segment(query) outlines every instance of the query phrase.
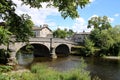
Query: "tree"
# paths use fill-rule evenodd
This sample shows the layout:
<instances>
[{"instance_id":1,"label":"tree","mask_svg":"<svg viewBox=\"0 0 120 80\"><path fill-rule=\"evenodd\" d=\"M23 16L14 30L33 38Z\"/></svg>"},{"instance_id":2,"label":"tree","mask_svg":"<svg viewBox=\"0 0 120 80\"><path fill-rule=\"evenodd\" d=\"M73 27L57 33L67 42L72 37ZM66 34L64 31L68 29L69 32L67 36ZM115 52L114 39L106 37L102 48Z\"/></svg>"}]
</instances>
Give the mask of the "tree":
<instances>
[{"instance_id":1,"label":"tree","mask_svg":"<svg viewBox=\"0 0 120 80\"><path fill-rule=\"evenodd\" d=\"M86 27L91 28L93 26L96 30L96 28L102 30L108 29L112 27L110 23L110 21L108 17L106 16L102 16L104 17L92 17L88 22L88 26Z\"/></svg>"},{"instance_id":2,"label":"tree","mask_svg":"<svg viewBox=\"0 0 120 80\"><path fill-rule=\"evenodd\" d=\"M53 32L53 36L57 38L65 38L67 36L67 32L64 30L62 30L59 28Z\"/></svg>"},{"instance_id":3,"label":"tree","mask_svg":"<svg viewBox=\"0 0 120 80\"><path fill-rule=\"evenodd\" d=\"M67 32L67 37L72 37L74 33L75 32L71 29L70 28Z\"/></svg>"},{"instance_id":4,"label":"tree","mask_svg":"<svg viewBox=\"0 0 120 80\"><path fill-rule=\"evenodd\" d=\"M79 17L78 10L77 12L78 7L84 8L86 5L87 4L91 2L88 0L68 0L70 1L64 0L20 0L23 1L23 4L30 5L31 7L35 7L39 8L42 7L41 3L46 2L47 2L47 7L53 6L57 8L58 8L58 10L61 14L62 17L65 18L69 16L70 17L74 19L74 18Z\"/></svg>"},{"instance_id":5,"label":"tree","mask_svg":"<svg viewBox=\"0 0 120 80\"><path fill-rule=\"evenodd\" d=\"M120 27L118 26L116 27L111 28L104 30L94 29L91 33L89 38L95 43L95 47L100 48L101 49L101 53L105 53L102 55L114 55L115 56L120 55L119 52L120 54L120 44L119 46L120 42Z\"/></svg>"},{"instance_id":6,"label":"tree","mask_svg":"<svg viewBox=\"0 0 120 80\"><path fill-rule=\"evenodd\" d=\"M15 14L12 15L15 17L11 17L6 20L7 22L8 29L11 33L12 32L13 35L15 35L16 41L20 41L25 42L30 40L28 39L32 36L33 36L32 28L34 24L33 23L30 19L30 18L31 17L26 14L20 15L22 16L18 16Z\"/></svg>"},{"instance_id":7,"label":"tree","mask_svg":"<svg viewBox=\"0 0 120 80\"><path fill-rule=\"evenodd\" d=\"M53 32L53 36L57 38L68 38L70 37L74 34L73 30L69 29L70 30L65 29L63 30L59 28Z\"/></svg>"},{"instance_id":8,"label":"tree","mask_svg":"<svg viewBox=\"0 0 120 80\"><path fill-rule=\"evenodd\" d=\"M12 0L1 0L0 3L0 19L2 19L4 21L6 25L4 26L6 30L7 30L12 33L12 34L16 36L16 40L19 41L24 41L24 42L28 41L30 36L32 36L32 28L33 24L32 21L31 21L29 16L27 15L18 16L15 12L16 6L17 5L13 3Z\"/></svg>"},{"instance_id":9,"label":"tree","mask_svg":"<svg viewBox=\"0 0 120 80\"><path fill-rule=\"evenodd\" d=\"M112 45L109 49L109 53L110 51L111 55L118 56L120 56L120 25L118 25L109 30L109 33L114 41L113 46Z\"/></svg>"},{"instance_id":10,"label":"tree","mask_svg":"<svg viewBox=\"0 0 120 80\"><path fill-rule=\"evenodd\" d=\"M8 44L10 43L10 39L11 35L14 35L16 39L16 41L21 41L25 42L29 40L29 37L33 36L32 35L32 29L33 25L32 21L31 21L29 16L27 15L22 15L20 16L15 13L16 5L11 1L13 0L1 0L0 3L0 19L1 19L5 22L1 22L5 24L3 25L4 24L0 24L0 46L3 45L7 46L7 50L2 49L1 51L0 49L0 56L4 57L5 59L8 57L3 55L9 54Z\"/></svg>"},{"instance_id":11,"label":"tree","mask_svg":"<svg viewBox=\"0 0 120 80\"><path fill-rule=\"evenodd\" d=\"M85 48L84 52L86 53L86 56L94 55L95 50L94 47L94 42L87 38L85 38L85 45L84 43L85 47Z\"/></svg>"},{"instance_id":12,"label":"tree","mask_svg":"<svg viewBox=\"0 0 120 80\"><path fill-rule=\"evenodd\" d=\"M4 26L0 26L0 45L3 45L1 44L6 45L7 45L8 42L9 44L10 38L11 37L9 37L12 33L7 30L2 27Z\"/></svg>"},{"instance_id":13,"label":"tree","mask_svg":"<svg viewBox=\"0 0 120 80\"><path fill-rule=\"evenodd\" d=\"M100 47L101 46L100 41L101 43L100 39L101 37L101 33L99 29L93 29L95 30L91 31L91 33L89 37L95 44L96 47Z\"/></svg>"}]
</instances>

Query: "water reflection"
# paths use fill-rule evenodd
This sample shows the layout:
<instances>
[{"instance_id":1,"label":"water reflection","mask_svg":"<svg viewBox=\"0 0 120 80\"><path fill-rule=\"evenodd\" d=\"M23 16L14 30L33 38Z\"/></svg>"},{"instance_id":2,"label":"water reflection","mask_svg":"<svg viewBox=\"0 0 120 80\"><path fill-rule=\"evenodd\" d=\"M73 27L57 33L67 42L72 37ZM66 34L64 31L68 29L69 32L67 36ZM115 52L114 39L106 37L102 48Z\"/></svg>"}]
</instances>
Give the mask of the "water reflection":
<instances>
[{"instance_id":1,"label":"water reflection","mask_svg":"<svg viewBox=\"0 0 120 80\"><path fill-rule=\"evenodd\" d=\"M86 61L87 66L86 70L90 71L90 74L92 77L97 76L101 78L101 80L120 80L120 60L114 60L99 58L92 58L86 57L85 59L84 57L85 63ZM28 64L39 63L43 63L47 65L48 65L48 66L60 71L65 71L69 70L73 68L79 67L81 62L81 57L77 56L71 56L59 58L55 60L50 59L52 58L46 57L40 57L34 58L34 56L30 54L20 54L17 59L18 59L19 64L23 64L21 65L26 64L24 65Z\"/></svg>"},{"instance_id":2,"label":"water reflection","mask_svg":"<svg viewBox=\"0 0 120 80\"><path fill-rule=\"evenodd\" d=\"M18 53L16 56L17 60L19 65L28 65L32 63L34 59L34 55L32 54L27 53L29 54L26 53L22 54L23 53Z\"/></svg>"},{"instance_id":3,"label":"water reflection","mask_svg":"<svg viewBox=\"0 0 120 80\"><path fill-rule=\"evenodd\" d=\"M120 72L120 60L113 60L109 59L97 58L85 58L87 65L88 65L87 70L89 70L90 71L92 76L95 76L96 75L100 77L101 79L102 80L120 80L120 76L119 78Z\"/></svg>"}]
</instances>

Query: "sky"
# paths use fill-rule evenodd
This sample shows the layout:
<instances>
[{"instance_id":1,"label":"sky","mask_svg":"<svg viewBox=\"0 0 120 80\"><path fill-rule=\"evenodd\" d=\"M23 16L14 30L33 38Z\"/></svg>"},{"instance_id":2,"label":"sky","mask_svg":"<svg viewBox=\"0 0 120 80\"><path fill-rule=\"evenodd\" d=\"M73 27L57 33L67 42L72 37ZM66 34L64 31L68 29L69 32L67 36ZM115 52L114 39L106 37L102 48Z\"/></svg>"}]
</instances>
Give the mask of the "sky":
<instances>
[{"instance_id":1,"label":"sky","mask_svg":"<svg viewBox=\"0 0 120 80\"><path fill-rule=\"evenodd\" d=\"M62 17L61 16L60 12L58 12L58 9L53 7L49 8L46 8L46 3L43 3L43 8L38 9L36 8L30 8L30 6L22 5L21 6L21 1L19 0L12 0L13 2L17 4L16 12L18 15L25 14L29 14L27 15L31 16L32 22L33 20L34 25L39 26L44 24L48 24L49 28L52 30L56 30L58 28L65 29L63 28L71 29L75 32L80 32L84 31L89 32L93 29L91 28L92 29L87 29L88 21L91 17L98 16L105 16L109 17L111 25L114 27L116 25L120 25L120 0L114 0L116 1L110 0L90 0L91 2L90 4L86 5L86 7L82 9L79 8L78 10L80 17L75 19L73 19L69 18L69 17L65 19Z\"/></svg>"}]
</instances>

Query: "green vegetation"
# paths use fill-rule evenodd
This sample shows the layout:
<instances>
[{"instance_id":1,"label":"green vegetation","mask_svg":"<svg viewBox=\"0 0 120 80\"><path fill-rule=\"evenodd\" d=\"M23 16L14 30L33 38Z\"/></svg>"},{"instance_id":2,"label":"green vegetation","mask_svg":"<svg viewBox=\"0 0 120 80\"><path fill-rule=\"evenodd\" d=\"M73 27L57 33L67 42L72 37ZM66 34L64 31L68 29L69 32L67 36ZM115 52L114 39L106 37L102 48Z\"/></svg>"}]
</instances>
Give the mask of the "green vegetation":
<instances>
[{"instance_id":1,"label":"green vegetation","mask_svg":"<svg viewBox=\"0 0 120 80\"><path fill-rule=\"evenodd\" d=\"M86 27L91 28L93 25L94 29L105 30L111 28L113 26L111 26L109 18L106 16L102 16L104 17L92 17L88 22L88 26Z\"/></svg>"},{"instance_id":2,"label":"green vegetation","mask_svg":"<svg viewBox=\"0 0 120 80\"><path fill-rule=\"evenodd\" d=\"M80 60L82 61L79 68L75 69L73 69L69 71L60 72L46 66L47 65L41 64L36 64L32 65L30 72L16 73L14 73L10 74L12 73L2 74L0 76L0 80L91 80L91 78L88 71L84 70L84 69L86 66L86 64L85 64L83 59Z\"/></svg>"},{"instance_id":3,"label":"green vegetation","mask_svg":"<svg viewBox=\"0 0 120 80\"><path fill-rule=\"evenodd\" d=\"M110 22L109 24L109 19L105 16L103 17L94 17L90 19L92 20L89 20L88 28L89 27L94 26L94 29L91 33L88 39L85 40L85 52L88 56L89 54L93 55L101 56L105 55L110 56L108 55L115 56L119 56L120 52L120 26L118 25L114 27L111 27ZM96 49L98 50L93 50Z\"/></svg>"},{"instance_id":4,"label":"green vegetation","mask_svg":"<svg viewBox=\"0 0 120 80\"><path fill-rule=\"evenodd\" d=\"M8 44L10 40L10 36L12 33L7 30L2 27L4 26L0 26L0 46L2 44L7 45Z\"/></svg>"},{"instance_id":5,"label":"green vegetation","mask_svg":"<svg viewBox=\"0 0 120 80\"><path fill-rule=\"evenodd\" d=\"M71 53L72 55L76 55L83 56L84 54L83 55L84 51L83 53L84 46L75 46L71 48Z\"/></svg>"},{"instance_id":6,"label":"green vegetation","mask_svg":"<svg viewBox=\"0 0 120 80\"><path fill-rule=\"evenodd\" d=\"M59 28L57 30L53 31L53 36L57 38L67 38L71 37L74 33L73 30L69 29L70 30L65 29L63 30Z\"/></svg>"},{"instance_id":7,"label":"green vegetation","mask_svg":"<svg viewBox=\"0 0 120 80\"><path fill-rule=\"evenodd\" d=\"M61 15L64 19L68 17L71 17L73 19L79 17L79 14L77 10L79 7L82 8L83 8L88 4L91 2L88 0L72 0L68 1L64 0L20 0L23 1L24 4L29 5L32 7L36 7L39 8L43 6L39 3L46 2L48 3L46 7L54 6L54 7L58 8L58 10L61 14Z\"/></svg>"},{"instance_id":8,"label":"green vegetation","mask_svg":"<svg viewBox=\"0 0 120 80\"><path fill-rule=\"evenodd\" d=\"M12 66L0 65L0 73L7 72L13 70L13 67Z\"/></svg>"},{"instance_id":9,"label":"green vegetation","mask_svg":"<svg viewBox=\"0 0 120 80\"><path fill-rule=\"evenodd\" d=\"M85 41L85 49L84 47L85 56L94 55L95 49L94 48L94 44L90 39L86 38Z\"/></svg>"}]
</instances>

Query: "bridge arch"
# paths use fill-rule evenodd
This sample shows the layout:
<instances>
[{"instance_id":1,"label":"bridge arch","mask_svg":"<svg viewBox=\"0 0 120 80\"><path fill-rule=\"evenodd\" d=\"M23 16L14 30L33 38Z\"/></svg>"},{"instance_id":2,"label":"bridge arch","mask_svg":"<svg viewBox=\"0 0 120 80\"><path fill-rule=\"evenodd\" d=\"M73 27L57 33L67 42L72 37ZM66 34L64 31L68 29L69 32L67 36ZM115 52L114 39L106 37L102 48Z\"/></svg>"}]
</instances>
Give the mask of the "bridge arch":
<instances>
[{"instance_id":1,"label":"bridge arch","mask_svg":"<svg viewBox=\"0 0 120 80\"><path fill-rule=\"evenodd\" d=\"M17 56L17 53L21 51L23 53L33 53L34 57L41 57L42 56L43 57L50 56L50 52L49 48L45 45L43 44L33 43L28 45L32 46L27 48L26 49L27 45L27 44L23 46L21 46L21 47L16 53Z\"/></svg>"},{"instance_id":2,"label":"bridge arch","mask_svg":"<svg viewBox=\"0 0 120 80\"><path fill-rule=\"evenodd\" d=\"M55 49L55 52L58 57L61 56L68 56L70 54L70 50L68 45L64 44L62 44L58 45Z\"/></svg>"}]
</instances>

